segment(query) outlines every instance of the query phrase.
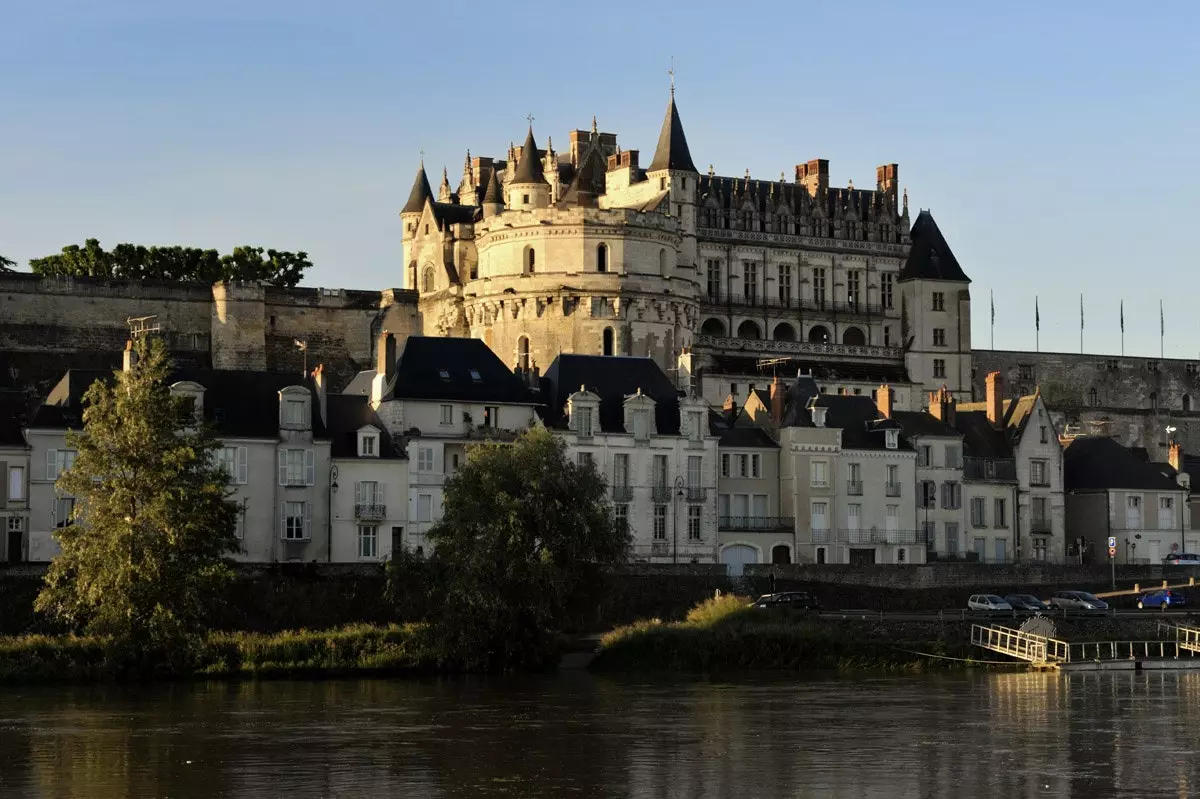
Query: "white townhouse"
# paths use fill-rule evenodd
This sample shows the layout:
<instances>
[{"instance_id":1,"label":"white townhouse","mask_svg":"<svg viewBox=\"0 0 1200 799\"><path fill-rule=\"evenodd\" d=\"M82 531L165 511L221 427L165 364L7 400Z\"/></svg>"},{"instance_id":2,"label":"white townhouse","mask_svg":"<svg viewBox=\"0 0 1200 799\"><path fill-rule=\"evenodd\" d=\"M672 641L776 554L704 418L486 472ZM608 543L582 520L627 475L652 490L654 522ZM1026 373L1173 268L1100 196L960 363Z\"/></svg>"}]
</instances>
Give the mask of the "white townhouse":
<instances>
[{"instance_id":1,"label":"white townhouse","mask_svg":"<svg viewBox=\"0 0 1200 799\"><path fill-rule=\"evenodd\" d=\"M560 354L546 372L543 384L545 426L565 441L568 454L582 463L591 462L609 484L616 523L625 524L633 536L632 557L636 560L664 563L717 562L717 436L710 431L708 406L701 397L682 395L654 361L645 357Z\"/></svg>"},{"instance_id":2,"label":"white townhouse","mask_svg":"<svg viewBox=\"0 0 1200 799\"><path fill-rule=\"evenodd\" d=\"M29 528L29 497L30 453L20 424L25 412L26 398L22 392L5 391L0 393L0 537L0 562L17 563L28 560L26 534Z\"/></svg>"},{"instance_id":3,"label":"white townhouse","mask_svg":"<svg viewBox=\"0 0 1200 799\"><path fill-rule=\"evenodd\" d=\"M389 559L394 551L403 546L408 517L409 463L402 449L398 447L365 395L331 394L327 399L332 461L331 477L332 557L333 562L379 562Z\"/></svg>"},{"instance_id":4,"label":"white townhouse","mask_svg":"<svg viewBox=\"0 0 1200 799\"><path fill-rule=\"evenodd\" d=\"M310 378L284 373L179 368L170 375L172 393L189 398L198 417L212 426L222 445L215 455L229 473L232 495L241 507L235 532L241 544L233 559L246 562L329 561L332 530L329 525L330 448L325 426L324 380L318 368ZM29 561L50 561L59 551L52 533L70 523L76 500L56 487L57 476L74 462L77 453L66 444L67 431L82 428L82 397L95 380L111 379L112 372L99 370L69 370L33 415L25 434L31 448L31 463L39 464L30 480ZM135 353L127 346L123 366L127 371L135 365Z\"/></svg>"},{"instance_id":5,"label":"white townhouse","mask_svg":"<svg viewBox=\"0 0 1200 799\"><path fill-rule=\"evenodd\" d=\"M535 393L478 339L412 336L406 339L402 352L397 357L395 336L385 330L377 344L377 369L359 373L343 393L349 395L365 395L383 428L396 440L408 460L407 525L401 525L403 542L392 542L392 550L401 546L425 555L427 549L425 533L442 516L444 483L465 461L469 444L490 440L512 440L516 435L538 423L536 408L539 402Z\"/></svg>"}]
</instances>

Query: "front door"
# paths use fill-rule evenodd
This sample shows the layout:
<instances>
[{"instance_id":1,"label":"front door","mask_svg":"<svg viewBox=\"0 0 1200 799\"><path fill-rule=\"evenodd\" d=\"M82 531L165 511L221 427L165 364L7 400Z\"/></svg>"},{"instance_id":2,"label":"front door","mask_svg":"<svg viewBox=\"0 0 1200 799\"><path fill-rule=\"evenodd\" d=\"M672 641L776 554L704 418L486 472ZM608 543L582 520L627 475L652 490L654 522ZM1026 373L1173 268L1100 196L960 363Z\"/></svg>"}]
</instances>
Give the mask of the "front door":
<instances>
[{"instance_id":1,"label":"front door","mask_svg":"<svg viewBox=\"0 0 1200 799\"><path fill-rule=\"evenodd\" d=\"M850 565L859 566L874 565L876 561L876 552L875 548L865 549L850 548L849 553L849 561Z\"/></svg>"},{"instance_id":2,"label":"front door","mask_svg":"<svg viewBox=\"0 0 1200 799\"><path fill-rule=\"evenodd\" d=\"M734 577L739 577L743 575L744 565L758 563L757 551L753 547L746 545L732 545L724 548L721 553L721 561L726 565L729 576Z\"/></svg>"},{"instance_id":3,"label":"front door","mask_svg":"<svg viewBox=\"0 0 1200 799\"><path fill-rule=\"evenodd\" d=\"M974 550L979 562L986 562L986 538L974 538Z\"/></svg>"},{"instance_id":4,"label":"front door","mask_svg":"<svg viewBox=\"0 0 1200 799\"><path fill-rule=\"evenodd\" d=\"M10 529L7 533L7 561L10 563L19 563L24 561L23 532L21 529Z\"/></svg>"},{"instance_id":5,"label":"front door","mask_svg":"<svg viewBox=\"0 0 1200 799\"><path fill-rule=\"evenodd\" d=\"M1152 565L1160 562L1162 558L1161 549L1161 542L1157 540L1149 540L1147 546L1147 557Z\"/></svg>"}]
</instances>

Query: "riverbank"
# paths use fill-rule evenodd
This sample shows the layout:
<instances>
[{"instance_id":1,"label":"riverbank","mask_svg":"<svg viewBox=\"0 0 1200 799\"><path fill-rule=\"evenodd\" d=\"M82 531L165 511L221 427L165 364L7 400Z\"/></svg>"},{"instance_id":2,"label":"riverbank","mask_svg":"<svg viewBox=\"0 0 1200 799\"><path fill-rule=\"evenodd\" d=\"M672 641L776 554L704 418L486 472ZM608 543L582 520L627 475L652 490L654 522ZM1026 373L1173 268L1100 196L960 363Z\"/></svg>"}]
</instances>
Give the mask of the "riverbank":
<instances>
[{"instance_id":1,"label":"riverbank","mask_svg":"<svg viewBox=\"0 0 1200 799\"><path fill-rule=\"evenodd\" d=\"M597 672L646 672L669 671L701 673L743 671L845 671L868 670L913 673L981 668L1011 669L1024 666L970 645L971 621L884 622L849 619L820 619L798 612L762 610L749 607L745 597L727 596L698 605L682 622L643 621L617 628L602 638L598 652L589 667ZM1057 621L1059 635L1069 640L1153 640L1158 638L1156 620L1082 619Z\"/></svg>"},{"instance_id":2,"label":"riverbank","mask_svg":"<svg viewBox=\"0 0 1200 799\"><path fill-rule=\"evenodd\" d=\"M167 679L331 677L359 674L426 674L439 671L439 659L422 634L421 625L357 625L326 631L287 631L275 634L212 632L189 652L161 664L150 674L137 676ZM106 682L128 676L110 642L96 637L31 635L0 638L0 683L69 682Z\"/></svg>"}]
</instances>

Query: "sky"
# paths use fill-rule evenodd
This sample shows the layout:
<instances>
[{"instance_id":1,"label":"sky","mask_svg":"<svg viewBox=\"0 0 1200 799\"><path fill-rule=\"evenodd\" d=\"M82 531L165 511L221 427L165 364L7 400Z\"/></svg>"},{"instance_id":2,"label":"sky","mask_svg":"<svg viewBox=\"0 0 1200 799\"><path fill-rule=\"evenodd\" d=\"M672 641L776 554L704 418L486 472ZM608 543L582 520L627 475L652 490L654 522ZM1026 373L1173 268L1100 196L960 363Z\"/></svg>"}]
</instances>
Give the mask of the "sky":
<instances>
[{"instance_id":1,"label":"sky","mask_svg":"<svg viewBox=\"0 0 1200 799\"><path fill-rule=\"evenodd\" d=\"M1084 294L1086 352L1120 353L1119 304L1124 300L1126 354L1159 355L1159 301L1163 301L1166 357L1200 358L1196 231L1199 220L1200 2L1061 2L761 2L443 3L287 0L178 2L58 0L9 4L0 36L0 253L21 263L93 236L107 247L123 242L229 249L242 243L308 252L314 263L305 284L349 288L402 286L401 208L423 151L435 186L443 164L456 187L466 151L502 158L510 141L521 142L529 113L541 146L549 134L561 152L570 129L590 127L592 116L626 148L652 152L667 99L669 65L674 57L678 107L698 169L771 179L812 158L828 158L833 184L874 185L874 166L896 161L913 209L929 208L972 282L974 345L991 346L989 300L994 295L996 348L1034 349L1034 295L1040 305L1042 351L1079 351L1079 294Z\"/></svg>"}]
</instances>

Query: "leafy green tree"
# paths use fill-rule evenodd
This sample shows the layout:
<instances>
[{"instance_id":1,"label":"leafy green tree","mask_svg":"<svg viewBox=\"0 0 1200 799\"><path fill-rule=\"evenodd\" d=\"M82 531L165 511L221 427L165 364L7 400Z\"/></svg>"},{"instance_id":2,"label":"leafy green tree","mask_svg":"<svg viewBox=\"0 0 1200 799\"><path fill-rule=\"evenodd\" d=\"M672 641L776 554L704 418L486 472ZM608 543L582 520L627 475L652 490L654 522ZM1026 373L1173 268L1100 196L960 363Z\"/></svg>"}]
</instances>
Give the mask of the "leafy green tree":
<instances>
[{"instance_id":1,"label":"leafy green tree","mask_svg":"<svg viewBox=\"0 0 1200 799\"><path fill-rule=\"evenodd\" d=\"M16 265L16 263L12 260L0 255L0 272L11 272Z\"/></svg>"},{"instance_id":2,"label":"leafy green tree","mask_svg":"<svg viewBox=\"0 0 1200 799\"><path fill-rule=\"evenodd\" d=\"M63 552L52 561L35 608L77 629L113 640L136 666L150 665L162 657L186 653L195 636L203 630L209 610L233 573L224 556L235 550L236 504L228 498L228 477L212 458L218 443L207 428L196 423L186 399L171 396L167 380L171 365L161 340L144 337L136 343L137 362L131 370L94 383L84 396L83 431L68 433L68 444L78 452L75 462L59 477L56 488L77 498L71 523L54 534Z\"/></svg>"},{"instance_id":3,"label":"leafy green tree","mask_svg":"<svg viewBox=\"0 0 1200 799\"><path fill-rule=\"evenodd\" d=\"M566 458L562 442L545 430L530 430L512 444L487 444L471 449L464 467L446 482L444 516L426 534L435 548L431 563L421 569L425 576L432 575L430 635L446 666L476 670L498 670L541 665L554 655L558 637L580 601L594 595L609 567L625 560L630 542L628 531L615 526L603 480L592 465L580 466ZM413 564L400 558L391 576L400 593Z\"/></svg>"},{"instance_id":4,"label":"leafy green tree","mask_svg":"<svg viewBox=\"0 0 1200 799\"><path fill-rule=\"evenodd\" d=\"M104 250L97 239L87 239L83 246L69 245L59 253L30 261L30 267L35 274L51 276L94 277L136 280L158 280L212 283L218 281L262 281L279 287L293 287L299 284L305 272L313 265L304 251L295 253L247 246L237 247L230 254L220 255L217 250L178 246L152 247L123 243L116 245L111 252Z\"/></svg>"}]
</instances>

